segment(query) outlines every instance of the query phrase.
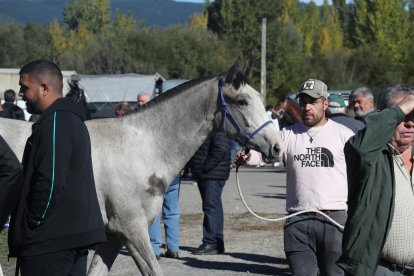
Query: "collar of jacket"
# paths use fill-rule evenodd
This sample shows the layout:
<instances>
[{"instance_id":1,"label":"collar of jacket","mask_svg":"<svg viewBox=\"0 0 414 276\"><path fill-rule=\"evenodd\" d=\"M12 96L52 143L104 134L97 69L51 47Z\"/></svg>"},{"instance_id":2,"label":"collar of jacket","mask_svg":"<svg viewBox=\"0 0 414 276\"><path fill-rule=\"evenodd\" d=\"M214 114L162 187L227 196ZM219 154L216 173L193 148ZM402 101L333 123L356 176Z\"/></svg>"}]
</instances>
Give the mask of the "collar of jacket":
<instances>
[{"instance_id":1,"label":"collar of jacket","mask_svg":"<svg viewBox=\"0 0 414 276\"><path fill-rule=\"evenodd\" d=\"M72 113L76 115L81 118L82 121L85 121L86 117L86 111L83 106L79 105L76 104L73 99L69 98L59 98L48 107L45 112L43 112L40 118L32 126L32 131L34 131L37 127L39 125L45 120L48 116L56 111L67 111Z\"/></svg>"}]
</instances>

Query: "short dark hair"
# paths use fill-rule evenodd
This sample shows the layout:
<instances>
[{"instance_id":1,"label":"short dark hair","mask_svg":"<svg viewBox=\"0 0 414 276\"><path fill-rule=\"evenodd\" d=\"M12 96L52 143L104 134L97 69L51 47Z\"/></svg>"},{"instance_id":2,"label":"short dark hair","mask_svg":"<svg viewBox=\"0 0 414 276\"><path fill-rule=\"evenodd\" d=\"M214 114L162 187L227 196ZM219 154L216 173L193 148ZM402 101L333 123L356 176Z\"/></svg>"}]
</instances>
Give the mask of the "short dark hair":
<instances>
[{"instance_id":1,"label":"short dark hair","mask_svg":"<svg viewBox=\"0 0 414 276\"><path fill-rule=\"evenodd\" d=\"M10 89L8 89L4 91L4 98L5 102L14 102L16 98L16 94L14 90Z\"/></svg>"},{"instance_id":2,"label":"short dark hair","mask_svg":"<svg viewBox=\"0 0 414 276\"><path fill-rule=\"evenodd\" d=\"M48 60L37 60L30 62L23 66L18 74L21 76L24 74L28 74L30 77L35 79L40 82L47 78L51 79L53 83L55 83L55 87L58 91L62 92L63 88L63 76L61 71L59 67L54 63Z\"/></svg>"},{"instance_id":3,"label":"short dark hair","mask_svg":"<svg viewBox=\"0 0 414 276\"><path fill-rule=\"evenodd\" d=\"M401 84L390 84L384 87L381 92L379 97L378 104L378 110L382 110L386 108L388 108L392 106L394 102L394 99L404 97L408 95L414 95L414 87L410 85L399 83Z\"/></svg>"}]
</instances>

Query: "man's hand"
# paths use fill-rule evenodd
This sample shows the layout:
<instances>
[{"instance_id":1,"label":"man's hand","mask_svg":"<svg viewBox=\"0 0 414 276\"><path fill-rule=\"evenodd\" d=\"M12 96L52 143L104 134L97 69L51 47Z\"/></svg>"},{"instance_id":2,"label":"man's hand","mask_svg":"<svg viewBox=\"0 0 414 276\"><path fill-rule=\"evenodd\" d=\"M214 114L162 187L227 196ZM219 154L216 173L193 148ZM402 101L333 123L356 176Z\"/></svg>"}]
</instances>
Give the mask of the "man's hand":
<instances>
[{"instance_id":1,"label":"man's hand","mask_svg":"<svg viewBox=\"0 0 414 276\"><path fill-rule=\"evenodd\" d=\"M245 165L250 158L250 154L246 154L244 151L240 151L237 155L236 158L235 163L237 167L239 167Z\"/></svg>"},{"instance_id":2,"label":"man's hand","mask_svg":"<svg viewBox=\"0 0 414 276\"><path fill-rule=\"evenodd\" d=\"M414 95L408 95L404 97L397 105L401 108L405 115L407 115L413 112L414 108Z\"/></svg>"}]
</instances>

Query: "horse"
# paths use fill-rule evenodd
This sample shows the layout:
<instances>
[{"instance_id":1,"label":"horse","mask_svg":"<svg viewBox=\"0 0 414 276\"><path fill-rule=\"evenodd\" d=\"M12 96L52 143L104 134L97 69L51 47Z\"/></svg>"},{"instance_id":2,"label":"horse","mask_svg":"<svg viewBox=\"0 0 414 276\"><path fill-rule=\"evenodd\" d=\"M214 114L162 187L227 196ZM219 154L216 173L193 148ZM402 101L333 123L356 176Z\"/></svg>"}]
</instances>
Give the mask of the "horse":
<instances>
[{"instance_id":1,"label":"horse","mask_svg":"<svg viewBox=\"0 0 414 276\"><path fill-rule=\"evenodd\" d=\"M276 119L276 117L279 121L279 124L281 129L288 126L292 125L298 122L302 122L301 111L301 109L298 103L294 100L288 97L284 96L280 98L280 99L274 106L272 109L272 116L271 114L272 119Z\"/></svg>"},{"instance_id":2,"label":"horse","mask_svg":"<svg viewBox=\"0 0 414 276\"><path fill-rule=\"evenodd\" d=\"M231 68L221 75L191 80L176 87L147 103L142 109L122 117L91 120L85 122L91 138L93 168L98 198L107 233L107 242L97 246L88 269L88 275L107 275L121 248L126 245L141 275L162 275L161 269L153 252L148 233L148 226L152 224L162 207L163 196L168 186L210 133L214 131L225 131L228 137L237 140L240 144L260 152L268 162L274 162L283 147L282 142L275 127L268 118L263 103L263 96L248 84L247 77L251 63L248 59L243 68L238 58ZM22 156L23 148L25 143L22 137L29 137L31 130L31 123L15 120L0 119L0 132L18 156Z\"/></svg>"}]
</instances>

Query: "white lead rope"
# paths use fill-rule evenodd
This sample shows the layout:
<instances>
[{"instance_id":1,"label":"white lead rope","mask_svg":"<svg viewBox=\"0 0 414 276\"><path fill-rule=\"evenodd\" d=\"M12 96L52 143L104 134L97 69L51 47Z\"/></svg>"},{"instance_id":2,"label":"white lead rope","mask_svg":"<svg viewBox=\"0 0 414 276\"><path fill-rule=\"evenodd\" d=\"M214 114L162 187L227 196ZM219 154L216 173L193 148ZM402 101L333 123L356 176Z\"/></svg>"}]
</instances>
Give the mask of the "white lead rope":
<instances>
[{"instance_id":1,"label":"white lead rope","mask_svg":"<svg viewBox=\"0 0 414 276\"><path fill-rule=\"evenodd\" d=\"M278 222L284 221L289 218L305 213L317 213L321 215L327 219L329 221L336 226L342 231L345 227L334 220L324 213L319 210L314 209L304 210L285 216L277 218L268 218L260 216L250 209L245 200L242 193L239 182L238 175L238 166L236 169L236 181L239 193L242 201L244 205L251 214L256 217L265 221Z\"/></svg>"}]
</instances>

